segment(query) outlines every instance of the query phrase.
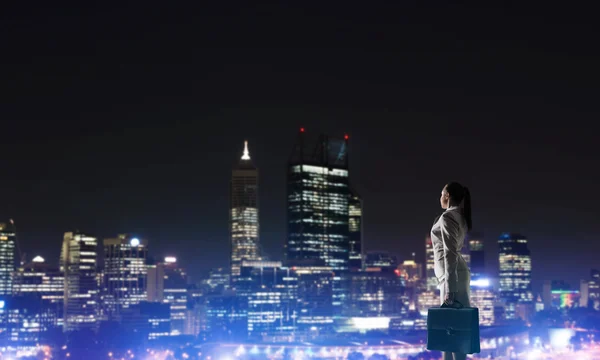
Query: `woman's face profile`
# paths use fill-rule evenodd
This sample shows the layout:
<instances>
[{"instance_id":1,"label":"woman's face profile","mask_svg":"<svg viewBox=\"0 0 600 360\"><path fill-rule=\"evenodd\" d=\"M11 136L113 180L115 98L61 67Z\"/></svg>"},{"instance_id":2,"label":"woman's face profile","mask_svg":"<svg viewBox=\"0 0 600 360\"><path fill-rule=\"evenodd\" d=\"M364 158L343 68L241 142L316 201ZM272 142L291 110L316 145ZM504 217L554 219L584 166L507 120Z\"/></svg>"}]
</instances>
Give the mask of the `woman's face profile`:
<instances>
[{"instance_id":1,"label":"woman's face profile","mask_svg":"<svg viewBox=\"0 0 600 360\"><path fill-rule=\"evenodd\" d=\"M442 189L440 200L441 208L443 209L447 209L449 206L449 195L447 191L446 190L446 186L444 186L443 191Z\"/></svg>"}]
</instances>

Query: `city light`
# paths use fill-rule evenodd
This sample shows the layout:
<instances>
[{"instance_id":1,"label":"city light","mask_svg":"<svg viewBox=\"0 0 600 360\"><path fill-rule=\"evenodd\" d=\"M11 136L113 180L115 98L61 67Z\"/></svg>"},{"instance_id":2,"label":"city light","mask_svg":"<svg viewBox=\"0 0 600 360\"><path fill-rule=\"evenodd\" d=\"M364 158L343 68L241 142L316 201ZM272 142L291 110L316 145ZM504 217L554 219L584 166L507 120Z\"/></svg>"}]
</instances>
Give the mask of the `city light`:
<instances>
[{"instance_id":1,"label":"city light","mask_svg":"<svg viewBox=\"0 0 600 360\"><path fill-rule=\"evenodd\" d=\"M132 238L130 241L130 245L134 247L136 247L140 245L140 240L137 238Z\"/></svg>"},{"instance_id":2,"label":"city light","mask_svg":"<svg viewBox=\"0 0 600 360\"><path fill-rule=\"evenodd\" d=\"M164 262L167 263L176 263L177 261L176 257L170 256L168 256L164 258Z\"/></svg>"},{"instance_id":3,"label":"city light","mask_svg":"<svg viewBox=\"0 0 600 360\"><path fill-rule=\"evenodd\" d=\"M490 285L490 280L488 279L477 279L475 280L471 280L470 282L470 286L473 287L489 287Z\"/></svg>"}]
</instances>

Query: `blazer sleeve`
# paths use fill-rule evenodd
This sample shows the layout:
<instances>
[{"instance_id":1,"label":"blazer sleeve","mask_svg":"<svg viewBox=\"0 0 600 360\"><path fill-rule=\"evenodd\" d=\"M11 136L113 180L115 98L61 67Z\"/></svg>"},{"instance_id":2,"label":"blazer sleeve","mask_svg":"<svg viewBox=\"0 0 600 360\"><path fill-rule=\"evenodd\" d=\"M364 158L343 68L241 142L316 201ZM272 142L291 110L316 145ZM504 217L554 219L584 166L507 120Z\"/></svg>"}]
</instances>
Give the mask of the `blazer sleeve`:
<instances>
[{"instance_id":1,"label":"blazer sleeve","mask_svg":"<svg viewBox=\"0 0 600 360\"><path fill-rule=\"evenodd\" d=\"M441 231L444 255L445 279L443 285L446 292L457 292L458 284L458 273L457 269L458 265L458 258L460 255L460 249L458 248L460 228L459 224L450 214L445 214L442 216L441 227Z\"/></svg>"}]
</instances>

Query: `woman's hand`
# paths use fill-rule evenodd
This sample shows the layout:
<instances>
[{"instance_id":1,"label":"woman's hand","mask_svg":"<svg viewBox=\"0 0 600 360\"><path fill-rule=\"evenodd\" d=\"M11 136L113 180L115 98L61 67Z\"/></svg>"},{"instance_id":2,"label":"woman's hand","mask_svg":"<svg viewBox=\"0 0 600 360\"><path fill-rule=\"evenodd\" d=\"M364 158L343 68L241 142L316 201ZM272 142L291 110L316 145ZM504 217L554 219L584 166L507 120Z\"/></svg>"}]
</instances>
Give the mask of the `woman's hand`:
<instances>
[{"instance_id":1,"label":"woman's hand","mask_svg":"<svg viewBox=\"0 0 600 360\"><path fill-rule=\"evenodd\" d=\"M454 304L456 296L456 292L447 292L444 300L444 304L448 306L452 306Z\"/></svg>"}]
</instances>

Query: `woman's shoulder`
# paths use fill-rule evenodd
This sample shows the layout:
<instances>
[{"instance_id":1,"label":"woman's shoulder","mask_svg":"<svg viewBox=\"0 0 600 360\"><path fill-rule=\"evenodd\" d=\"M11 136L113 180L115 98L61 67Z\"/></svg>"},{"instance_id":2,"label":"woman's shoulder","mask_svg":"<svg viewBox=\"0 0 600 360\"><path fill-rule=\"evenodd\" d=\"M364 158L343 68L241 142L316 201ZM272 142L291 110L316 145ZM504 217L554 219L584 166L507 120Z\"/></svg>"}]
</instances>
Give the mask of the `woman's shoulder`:
<instances>
[{"instance_id":1,"label":"woman's shoulder","mask_svg":"<svg viewBox=\"0 0 600 360\"><path fill-rule=\"evenodd\" d=\"M456 226L460 226L461 223L462 225L466 221L460 209L453 209L444 212L441 217L445 223L450 224Z\"/></svg>"}]
</instances>

